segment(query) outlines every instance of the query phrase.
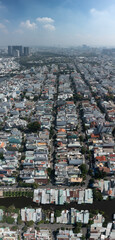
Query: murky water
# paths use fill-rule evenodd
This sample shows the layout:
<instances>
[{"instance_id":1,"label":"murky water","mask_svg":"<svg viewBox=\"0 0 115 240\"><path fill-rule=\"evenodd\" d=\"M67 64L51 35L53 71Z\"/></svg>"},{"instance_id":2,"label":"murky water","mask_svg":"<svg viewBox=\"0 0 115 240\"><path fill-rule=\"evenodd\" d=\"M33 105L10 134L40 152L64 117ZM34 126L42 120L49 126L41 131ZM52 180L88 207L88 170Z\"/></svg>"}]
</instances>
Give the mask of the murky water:
<instances>
[{"instance_id":1,"label":"murky water","mask_svg":"<svg viewBox=\"0 0 115 240\"><path fill-rule=\"evenodd\" d=\"M105 212L105 213L110 221L112 220L112 217L115 212L115 199L104 201L97 201L92 204L81 204L81 205L74 203L62 205L63 206L57 205L48 205L50 204L44 205L38 205L38 204L33 202L31 198L21 197L17 198L0 198L0 206L10 207L8 206L13 205L17 208L31 207L35 208L42 207L44 210L49 209L53 210L58 209L67 209L74 208L80 210L88 210L93 209L97 210L97 209L101 211Z\"/></svg>"}]
</instances>

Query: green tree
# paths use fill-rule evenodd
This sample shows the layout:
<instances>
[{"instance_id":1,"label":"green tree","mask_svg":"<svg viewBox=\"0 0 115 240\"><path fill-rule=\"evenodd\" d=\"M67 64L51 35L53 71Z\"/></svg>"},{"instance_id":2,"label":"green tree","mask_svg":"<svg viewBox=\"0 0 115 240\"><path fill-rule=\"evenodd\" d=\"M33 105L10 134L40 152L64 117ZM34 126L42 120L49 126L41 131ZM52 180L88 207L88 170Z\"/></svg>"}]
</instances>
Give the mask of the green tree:
<instances>
[{"instance_id":1,"label":"green tree","mask_svg":"<svg viewBox=\"0 0 115 240\"><path fill-rule=\"evenodd\" d=\"M44 220L40 220L42 221L37 222L37 225L42 224L44 224Z\"/></svg>"},{"instance_id":2,"label":"green tree","mask_svg":"<svg viewBox=\"0 0 115 240\"><path fill-rule=\"evenodd\" d=\"M86 153L86 149L83 145L81 148L81 153L84 154Z\"/></svg>"},{"instance_id":3,"label":"green tree","mask_svg":"<svg viewBox=\"0 0 115 240\"><path fill-rule=\"evenodd\" d=\"M29 123L28 123L27 127L30 132L36 132L40 130L40 123L37 121Z\"/></svg>"},{"instance_id":4,"label":"green tree","mask_svg":"<svg viewBox=\"0 0 115 240\"><path fill-rule=\"evenodd\" d=\"M99 210L91 209L90 212L91 214L96 215L99 213ZM90 216L90 218L91 218L91 217Z\"/></svg>"},{"instance_id":5,"label":"green tree","mask_svg":"<svg viewBox=\"0 0 115 240\"><path fill-rule=\"evenodd\" d=\"M24 226L22 230L24 231L22 232L26 232L27 230L27 226Z\"/></svg>"},{"instance_id":6,"label":"green tree","mask_svg":"<svg viewBox=\"0 0 115 240\"><path fill-rule=\"evenodd\" d=\"M12 226L11 229L13 231L15 231L19 228L16 226Z\"/></svg>"},{"instance_id":7,"label":"green tree","mask_svg":"<svg viewBox=\"0 0 115 240\"><path fill-rule=\"evenodd\" d=\"M80 142L83 142L84 140L84 138L81 134L79 137Z\"/></svg>"},{"instance_id":8,"label":"green tree","mask_svg":"<svg viewBox=\"0 0 115 240\"><path fill-rule=\"evenodd\" d=\"M92 219L94 215L93 213L90 213L89 218L91 218Z\"/></svg>"},{"instance_id":9,"label":"green tree","mask_svg":"<svg viewBox=\"0 0 115 240\"><path fill-rule=\"evenodd\" d=\"M81 240L85 240L86 239L84 235L83 237L82 235Z\"/></svg>"},{"instance_id":10,"label":"green tree","mask_svg":"<svg viewBox=\"0 0 115 240\"><path fill-rule=\"evenodd\" d=\"M102 171L104 170L101 171L98 169L95 174L95 178L97 179L101 179L106 177L107 176L106 172Z\"/></svg>"},{"instance_id":11,"label":"green tree","mask_svg":"<svg viewBox=\"0 0 115 240\"><path fill-rule=\"evenodd\" d=\"M4 158L3 154L4 153L0 152L0 159L3 160Z\"/></svg>"},{"instance_id":12,"label":"green tree","mask_svg":"<svg viewBox=\"0 0 115 240\"><path fill-rule=\"evenodd\" d=\"M9 213L13 213L15 209L15 207L16 206L13 205L9 206L7 210Z\"/></svg>"},{"instance_id":13,"label":"green tree","mask_svg":"<svg viewBox=\"0 0 115 240\"><path fill-rule=\"evenodd\" d=\"M22 224L22 220L21 219L17 219L17 224L20 225Z\"/></svg>"},{"instance_id":14,"label":"green tree","mask_svg":"<svg viewBox=\"0 0 115 240\"><path fill-rule=\"evenodd\" d=\"M36 227L36 230L39 231L41 229L38 227Z\"/></svg>"},{"instance_id":15,"label":"green tree","mask_svg":"<svg viewBox=\"0 0 115 240\"><path fill-rule=\"evenodd\" d=\"M54 134L54 130L52 126L50 128L49 138L51 139L52 138Z\"/></svg>"},{"instance_id":16,"label":"green tree","mask_svg":"<svg viewBox=\"0 0 115 240\"><path fill-rule=\"evenodd\" d=\"M82 223L78 222L76 222L75 227L73 230L74 233L79 233L81 231Z\"/></svg>"},{"instance_id":17,"label":"green tree","mask_svg":"<svg viewBox=\"0 0 115 240\"><path fill-rule=\"evenodd\" d=\"M55 213L55 217L60 217L61 215L61 211L60 210L56 210Z\"/></svg>"},{"instance_id":18,"label":"green tree","mask_svg":"<svg viewBox=\"0 0 115 240\"><path fill-rule=\"evenodd\" d=\"M22 224L21 215L19 213L17 220L17 224L20 225Z\"/></svg>"},{"instance_id":19,"label":"green tree","mask_svg":"<svg viewBox=\"0 0 115 240\"><path fill-rule=\"evenodd\" d=\"M29 227L33 226L34 222L32 220L27 222L26 221L26 226Z\"/></svg>"},{"instance_id":20,"label":"green tree","mask_svg":"<svg viewBox=\"0 0 115 240\"><path fill-rule=\"evenodd\" d=\"M0 206L0 210L1 208L5 213L6 211L6 207L4 206Z\"/></svg>"},{"instance_id":21,"label":"green tree","mask_svg":"<svg viewBox=\"0 0 115 240\"><path fill-rule=\"evenodd\" d=\"M49 177L51 176L52 170L51 168L47 168L47 172Z\"/></svg>"},{"instance_id":22,"label":"green tree","mask_svg":"<svg viewBox=\"0 0 115 240\"><path fill-rule=\"evenodd\" d=\"M35 95L33 100L36 101L38 101L39 97L38 95Z\"/></svg>"},{"instance_id":23,"label":"green tree","mask_svg":"<svg viewBox=\"0 0 115 240\"><path fill-rule=\"evenodd\" d=\"M88 225L92 225L94 222L94 221L90 219L88 223Z\"/></svg>"},{"instance_id":24,"label":"green tree","mask_svg":"<svg viewBox=\"0 0 115 240\"><path fill-rule=\"evenodd\" d=\"M38 185L35 181L33 184L33 188L36 189L38 188Z\"/></svg>"},{"instance_id":25,"label":"green tree","mask_svg":"<svg viewBox=\"0 0 115 240\"><path fill-rule=\"evenodd\" d=\"M15 223L14 222L14 218L10 217L12 216L7 216L9 217L6 217L6 223L11 224Z\"/></svg>"},{"instance_id":26,"label":"green tree","mask_svg":"<svg viewBox=\"0 0 115 240\"><path fill-rule=\"evenodd\" d=\"M81 171L82 175L86 175L87 173L87 168L86 164L81 164L79 168Z\"/></svg>"},{"instance_id":27,"label":"green tree","mask_svg":"<svg viewBox=\"0 0 115 240\"><path fill-rule=\"evenodd\" d=\"M61 227L62 232L64 230L66 229L63 227Z\"/></svg>"},{"instance_id":28,"label":"green tree","mask_svg":"<svg viewBox=\"0 0 115 240\"><path fill-rule=\"evenodd\" d=\"M94 201L98 200L96 201L102 201L103 199L101 192L99 190L93 189L93 195Z\"/></svg>"},{"instance_id":29,"label":"green tree","mask_svg":"<svg viewBox=\"0 0 115 240\"><path fill-rule=\"evenodd\" d=\"M45 219L44 224L48 224L49 222L50 221L46 220Z\"/></svg>"}]
</instances>

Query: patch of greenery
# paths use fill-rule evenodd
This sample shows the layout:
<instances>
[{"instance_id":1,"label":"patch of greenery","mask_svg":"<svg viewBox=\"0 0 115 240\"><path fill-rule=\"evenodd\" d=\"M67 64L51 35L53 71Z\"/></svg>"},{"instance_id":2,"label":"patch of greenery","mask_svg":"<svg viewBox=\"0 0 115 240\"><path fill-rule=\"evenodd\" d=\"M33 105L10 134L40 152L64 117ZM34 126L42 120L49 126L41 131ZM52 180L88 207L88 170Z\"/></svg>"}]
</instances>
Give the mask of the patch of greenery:
<instances>
[{"instance_id":1,"label":"patch of greenery","mask_svg":"<svg viewBox=\"0 0 115 240\"><path fill-rule=\"evenodd\" d=\"M93 197L94 201L102 201L103 199L101 192L99 190L93 189Z\"/></svg>"},{"instance_id":2,"label":"patch of greenery","mask_svg":"<svg viewBox=\"0 0 115 240\"><path fill-rule=\"evenodd\" d=\"M81 171L81 173L84 177L87 173L87 168L86 164L81 164L79 168Z\"/></svg>"},{"instance_id":3,"label":"patch of greenery","mask_svg":"<svg viewBox=\"0 0 115 240\"><path fill-rule=\"evenodd\" d=\"M36 121L34 122L28 123L27 127L30 132L36 132L40 130L40 123Z\"/></svg>"},{"instance_id":4,"label":"patch of greenery","mask_svg":"<svg viewBox=\"0 0 115 240\"><path fill-rule=\"evenodd\" d=\"M74 233L79 233L81 231L82 223L78 222L76 222L75 227L73 230Z\"/></svg>"},{"instance_id":5,"label":"patch of greenery","mask_svg":"<svg viewBox=\"0 0 115 240\"><path fill-rule=\"evenodd\" d=\"M61 215L61 211L60 210L56 210L54 215L56 216L54 217L60 217Z\"/></svg>"}]
</instances>

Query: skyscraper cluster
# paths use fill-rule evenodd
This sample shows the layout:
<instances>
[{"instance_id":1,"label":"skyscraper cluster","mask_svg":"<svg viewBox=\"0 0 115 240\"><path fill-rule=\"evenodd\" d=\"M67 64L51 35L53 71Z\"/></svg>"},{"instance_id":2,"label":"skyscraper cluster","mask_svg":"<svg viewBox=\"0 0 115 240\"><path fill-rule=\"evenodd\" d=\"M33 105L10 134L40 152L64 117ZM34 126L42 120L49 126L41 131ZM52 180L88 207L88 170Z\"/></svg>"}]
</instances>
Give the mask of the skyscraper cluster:
<instances>
[{"instance_id":1,"label":"skyscraper cluster","mask_svg":"<svg viewBox=\"0 0 115 240\"><path fill-rule=\"evenodd\" d=\"M28 56L29 54L29 47L22 47L21 45L19 46L8 46L8 55L10 56L17 57L24 56Z\"/></svg>"}]
</instances>

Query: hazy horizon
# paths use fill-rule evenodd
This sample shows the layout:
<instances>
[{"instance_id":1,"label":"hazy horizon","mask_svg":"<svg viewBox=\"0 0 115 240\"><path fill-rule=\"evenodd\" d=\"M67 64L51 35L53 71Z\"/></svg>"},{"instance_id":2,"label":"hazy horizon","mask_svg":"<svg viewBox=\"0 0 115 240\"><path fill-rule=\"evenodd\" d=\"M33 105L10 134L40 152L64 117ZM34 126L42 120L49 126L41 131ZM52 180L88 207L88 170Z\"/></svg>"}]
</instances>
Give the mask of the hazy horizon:
<instances>
[{"instance_id":1,"label":"hazy horizon","mask_svg":"<svg viewBox=\"0 0 115 240\"><path fill-rule=\"evenodd\" d=\"M1 17L0 22L0 46L15 45L32 46L51 47L76 47L85 44L92 47L115 47L115 33L114 29L115 19L115 0L103 0L99 1L91 0L49 0L50 1L44 0L4 0L0 2L0 13Z\"/></svg>"}]
</instances>

